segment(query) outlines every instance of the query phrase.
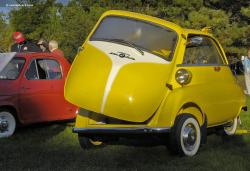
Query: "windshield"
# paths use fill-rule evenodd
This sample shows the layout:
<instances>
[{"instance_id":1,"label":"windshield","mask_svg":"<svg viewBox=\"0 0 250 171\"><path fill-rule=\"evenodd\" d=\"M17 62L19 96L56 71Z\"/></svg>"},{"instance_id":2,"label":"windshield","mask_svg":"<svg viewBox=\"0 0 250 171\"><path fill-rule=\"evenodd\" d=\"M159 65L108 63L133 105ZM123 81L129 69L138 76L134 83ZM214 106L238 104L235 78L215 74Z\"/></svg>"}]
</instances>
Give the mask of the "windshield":
<instances>
[{"instance_id":1,"label":"windshield","mask_svg":"<svg viewBox=\"0 0 250 171\"><path fill-rule=\"evenodd\" d=\"M90 39L90 41L110 41L114 40L114 42L118 43L120 42L115 40L123 40L132 44L145 51L155 54L164 58L168 60L171 60L174 48L176 44L177 39L177 35L174 31L162 26L157 25L152 23L134 19L114 16L110 16L103 19L98 27Z\"/></svg>"},{"instance_id":2,"label":"windshield","mask_svg":"<svg viewBox=\"0 0 250 171\"><path fill-rule=\"evenodd\" d=\"M24 65L25 61L25 59L24 58L16 57L17 58L13 58L5 67L0 73L0 79L3 80L13 80L17 79Z\"/></svg>"}]
</instances>

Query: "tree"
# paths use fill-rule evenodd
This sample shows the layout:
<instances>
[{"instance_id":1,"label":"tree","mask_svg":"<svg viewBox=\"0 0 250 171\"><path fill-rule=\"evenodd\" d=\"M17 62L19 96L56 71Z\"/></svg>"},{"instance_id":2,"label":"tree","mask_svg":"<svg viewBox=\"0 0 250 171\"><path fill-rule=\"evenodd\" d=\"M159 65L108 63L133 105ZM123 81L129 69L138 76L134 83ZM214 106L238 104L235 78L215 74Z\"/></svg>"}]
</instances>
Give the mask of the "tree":
<instances>
[{"instance_id":1,"label":"tree","mask_svg":"<svg viewBox=\"0 0 250 171\"><path fill-rule=\"evenodd\" d=\"M52 12L56 13L56 12L55 8L59 8L63 5L59 3L56 3L56 0L39 0L35 1L32 1L33 5L34 6L22 7L12 10L10 13L10 22L13 27L16 31L20 31L24 33L28 39L37 39L47 34L45 33L51 30L48 30L48 26L51 26L52 23L50 22L53 17L50 16L55 14Z\"/></svg>"},{"instance_id":2,"label":"tree","mask_svg":"<svg viewBox=\"0 0 250 171\"><path fill-rule=\"evenodd\" d=\"M213 28L213 33L219 40L227 52L236 52L240 54L246 53L246 47L250 45L250 28L249 24L250 12L249 1L233 0L160 0L156 1L150 0L70 0L68 4L63 6L62 4L55 0L18 0L18 2L22 3L26 2L34 5L31 7L22 7L11 11L10 16L10 23L8 27L14 30L21 31L25 34L27 38L36 40L42 37L48 40L54 39L58 41L60 46L64 51L66 56L72 61L73 60L78 48L82 44L102 13L111 9L116 9L132 11L146 14L162 18L180 25L185 28L201 29L206 26L209 26Z\"/></svg>"},{"instance_id":3,"label":"tree","mask_svg":"<svg viewBox=\"0 0 250 171\"><path fill-rule=\"evenodd\" d=\"M0 13L0 51L8 51L10 47L12 41L11 37L12 33L12 29L8 23L7 25L6 16L4 14Z\"/></svg>"}]
</instances>

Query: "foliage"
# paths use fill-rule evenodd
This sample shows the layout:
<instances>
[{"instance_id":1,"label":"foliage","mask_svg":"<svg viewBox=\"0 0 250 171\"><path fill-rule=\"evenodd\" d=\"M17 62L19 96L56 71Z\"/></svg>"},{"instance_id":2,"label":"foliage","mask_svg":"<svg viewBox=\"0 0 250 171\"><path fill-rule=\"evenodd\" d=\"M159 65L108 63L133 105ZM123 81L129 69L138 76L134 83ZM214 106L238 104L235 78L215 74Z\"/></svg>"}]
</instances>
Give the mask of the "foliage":
<instances>
[{"instance_id":1,"label":"foliage","mask_svg":"<svg viewBox=\"0 0 250 171\"><path fill-rule=\"evenodd\" d=\"M1 43L3 49L8 49L9 45L5 44L11 39L6 37L11 35L9 30L16 30L21 31L25 34L27 38L35 40L42 38L49 40L53 39L57 40L68 58L72 61L76 53L78 48L82 43L102 13L107 10L114 9L133 11L155 16L178 24L186 28L200 29L206 26L212 27L213 33L220 41L227 52L234 52L240 55L246 54L246 47L250 46L250 6L249 1L233 0L174 0L101 0L70 0L68 4L62 4L55 0L18 0L19 3L32 3L33 7L21 7L17 9L13 9L10 13L10 19L8 24L2 20L0 22L0 34L5 34L5 36L1 36L0 42L6 41L4 44ZM6 32L6 26L7 28L8 35Z\"/></svg>"},{"instance_id":2,"label":"foliage","mask_svg":"<svg viewBox=\"0 0 250 171\"><path fill-rule=\"evenodd\" d=\"M0 52L3 52L8 51L11 43L11 39L12 29L6 22L5 20L6 16L5 15L0 13Z\"/></svg>"}]
</instances>

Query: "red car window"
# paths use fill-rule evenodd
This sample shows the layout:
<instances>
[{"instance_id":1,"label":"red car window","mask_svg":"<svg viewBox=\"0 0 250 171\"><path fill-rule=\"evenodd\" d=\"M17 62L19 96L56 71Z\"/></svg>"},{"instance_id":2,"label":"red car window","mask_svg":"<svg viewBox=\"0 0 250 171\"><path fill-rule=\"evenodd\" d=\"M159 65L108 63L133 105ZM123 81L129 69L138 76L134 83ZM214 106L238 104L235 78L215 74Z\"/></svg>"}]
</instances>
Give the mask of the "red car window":
<instances>
[{"instance_id":1,"label":"red car window","mask_svg":"<svg viewBox=\"0 0 250 171\"><path fill-rule=\"evenodd\" d=\"M3 80L13 80L17 79L22 70L23 67L25 63L25 59L20 57L16 57L12 59L5 67L0 73L0 79Z\"/></svg>"},{"instance_id":2,"label":"red car window","mask_svg":"<svg viewBox=\"0 0 250 171\"><path fill-rule=\"evenodd\" d=\"M61 67L58 61L51 59L37 59L32 61L29 68L26 73L26 77L28 80L41 79L49 79L47 80L61 79L62 77Z\"/></svg>"}]
</instances>

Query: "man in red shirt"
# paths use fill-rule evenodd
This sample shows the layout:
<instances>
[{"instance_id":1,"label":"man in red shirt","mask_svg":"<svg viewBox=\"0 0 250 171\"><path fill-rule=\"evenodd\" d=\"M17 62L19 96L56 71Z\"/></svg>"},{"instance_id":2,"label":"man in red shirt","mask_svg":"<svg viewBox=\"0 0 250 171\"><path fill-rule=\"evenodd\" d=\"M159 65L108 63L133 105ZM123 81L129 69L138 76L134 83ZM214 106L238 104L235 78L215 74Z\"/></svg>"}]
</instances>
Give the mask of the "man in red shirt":
<instances>
[{"instance_id":1,"label":"man in red shirt","mask_svg":"<svg viewBox=\"0 0 250 171\"><path fill-rule=\"evenodd\" d=\"M49 43L49 48L50 52L58 56L64 57L64 52L62 50L58 49L58 45L57 41L53 40L52 39Z\"/></svg>"}]
</instances>

